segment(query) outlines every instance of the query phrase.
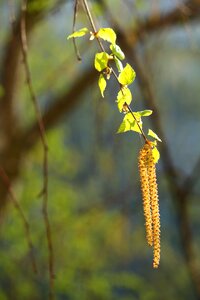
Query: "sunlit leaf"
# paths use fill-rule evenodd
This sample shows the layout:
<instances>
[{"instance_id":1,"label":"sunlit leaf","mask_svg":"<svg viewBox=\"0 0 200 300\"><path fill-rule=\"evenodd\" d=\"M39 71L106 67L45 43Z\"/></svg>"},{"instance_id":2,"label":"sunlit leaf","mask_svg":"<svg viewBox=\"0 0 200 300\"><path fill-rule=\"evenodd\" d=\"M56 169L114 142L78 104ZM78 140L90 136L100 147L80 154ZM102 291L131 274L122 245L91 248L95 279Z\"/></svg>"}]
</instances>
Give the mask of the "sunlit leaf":
<instances>
[{"instance_id":1,"label":"sunlit leaf","mask_svg":"<svg viewBox=\"0 0 200 300\"><path fill-rule=\"evenodd\" d=\"M88 31L88 29L87 28L83 28L71 34L66 38L68 39L73 38L80 37L84 36Z\"/></svg>"},{"instance_id":2,"label":"sunlit leaf","mask_svg":"<svg viewBox=\"0 0 200 300\"><path fill-rule=\"evenodd\" d=\"M125 121L123 121L120 125L117 131L117 133L122 133L130 130L131 129L127 129L126 125L127 125Z\"/></svg>"},{"instance_id":3,"label":"sunlit leaf","mask_svg":"<svg viewBox=\"0 0 200 300\"><path fill-rule=\"evenodd\" d=\"M124 87L118 92L117 99L117 103L119 111L122 112L123 106L126 102L129 105L130 104L132 100L132 96L131 92L128 87Z\"/></svg>"},{"instance_id":4,"label":"sunlit leaf","mask_svg":"<svg viewBox=\"0 0 200 300\"><path fill-rule=\"evenodd\" d=\"M149 128L148 135L150 136L161 142L163 141L158 137L156 133L155 133L150 129Z\"/></svg>"},{"instance_id":5,"label":"sunlit leaf","mask_svg":"<svg viewBox=\"0 0 200 300\"><path fill-rule=\"evenodd\" d=\"M100 74L98 82L99 87L102 97L104 97L104 93L107 83L103 75L101 74Z\"/></svg>"},{"instance_id":6,"label":"sunlit leaf","mask_svg":"<svg viewBox=\"0 0 200 300\"><path fill-rule=\"evenodd\" d=\"M118 78L119 82L123 85L127 85L131 84L134 80L136 76L136 74L132 67L128 64L127 63L124 69L123 69Z\"/></svg>"},{"instance_id":7,"label":"sunlit leaf","mask_svg":"<svg viewBox=\"0 0 200 300\"><path fill-rule=\"evenodd\" d=\"M150 116L151 115L153 111L151 110L146 110L142 111L139 111L136 113L142 117Z\"/></svg>"},{"instance_id":8,"label":"sunlit leaf","mask_svg":"<svg viewBox=\"0 0 200 300\"><path fill-rule=\"evenodd\" d=\"M121 133L129 131L134 131L140 133L141 133L140 129L139 127L140 126L142 129L142 122L140 118L139 119L137 118L136 117L137 121L136 123L136 121L131 113L130 112L126 114L117 132L117 133ZM139 126L138 126L138 122L139 124Z\"/></svg>"},{"instance_id":9,"label":"sunlit leaf","mask_svg":"<svg viewBox=\"0 0 200 300\"><path fill-rule=\"evenodd\" d=\"M111 44L113 45L110 45L110 48L112 52L117 58L121 60L125 59L125 56L123 52L119 46L115 44Z\"/></svg>"},{"instance_id":10,"label":"sunlit leaf","mask_svg":"<svg viewBox=\"0 0 200 300\"><path fill-rule=\"evenodd\" d=\"M96 35L96 36L101 38L102 39L111 43L111 44L115 44L116 40L116 35L113 29L111 28L100 28Z\"/></svg>"},{"instance_id":11,"label":"sunlit leaf","mask_svg":"<svg viewBox=\"0 0 200 300\"><path fill-rule=\"evenodd\" d=\"M153 158L155 163L157 163L160 157L160 154L157 148L158 147L154 147L152 150L152 152Z\"/></svg>"},{"instance_id":12,"label":"sunlit leaf","mask_svg":"<svg viewBox=\"0 0 200 300\"><path fill-rule=\"evenodd\" d=\"M114 57L115 63L119 73L123 70L123 66L120 60L116 57Z\"/></svg>"},{"instance_id":13,"label":"sunlit leaf","mask_svg":"<svg viewBox=\"0 0 200 300\"><path fill-rule=\"evenodd\" d=\"M97 71L101 72L102 70L106 68L108 63L109 57L109 56L106 52L102 52L100 53L96 53L95 58L94 65Z\"/></svg>"},{"instance_id":14,"label":"sunlit leaf","mask_svg":"<svg viewBox=\"0 0 200 300\"><path fill-rule=\"evenodd\" d=\"M125 120L131 124L131 129L129 129L140 133L141 133L140 129L138 125L138 122L140 126L142 129L142 122L141 117L137 115L137 112L133 112L133 113L130 112L126 114L124 118ZM134 118L133 116L134 114ZM137 123L136 121L137 119Z\"/></svg>"}]
</instances>

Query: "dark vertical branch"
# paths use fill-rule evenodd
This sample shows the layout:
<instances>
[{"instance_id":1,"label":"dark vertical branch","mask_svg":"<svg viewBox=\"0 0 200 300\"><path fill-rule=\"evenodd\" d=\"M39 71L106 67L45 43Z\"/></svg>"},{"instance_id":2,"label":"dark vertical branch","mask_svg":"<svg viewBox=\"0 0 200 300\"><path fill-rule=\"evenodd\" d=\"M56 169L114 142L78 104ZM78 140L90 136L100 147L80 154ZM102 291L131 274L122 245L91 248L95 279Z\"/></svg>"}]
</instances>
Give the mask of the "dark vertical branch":
<instances>
[{"instance_id":1,"label":"dark vertical branch","mask_svg":"<svg viewBox=\"0 0 200 300\"><path fill-rule=\"evenodd\" d=\"M45 130L43 121L38 102L33 87L30 70L28 62L28 51L26 31L26 20L27 4L27 0L23 0L21 8L21 20L20 24L21 32L21 45L23 58L23 62L25 71L27 85L34 108L39 129L40 138L42 143L43 149L43 187L42 191L43 201L43 205L42 210L45 224L47 241L48 245L49 259L48 266L49 264L49 272L50 288L49 299L54 299L54 261L52 241L51 234L51 230L48 213L48 146L46 138Z\"/></svg>"},{"instance_id":2,"label":"dark vertical branch","mask_svg":"<svg viewBox=\"0 0 200 300\"><path fill-rule=\"evenodd\" d=\"M37 272L37 267L35 258L34 253L34 249L30 233L30 228L29 224L21 207L17 200L13 191L11 187L11 184L9 179L7 175L2 167L0 167L0 177L1 177L4 184L7 189L9 195L11 200L19 214L19 215L21 218L24 228L26 238L30 253L30 257L32 265L33 270L36 274Z\"/></svg>"}]
</instances>

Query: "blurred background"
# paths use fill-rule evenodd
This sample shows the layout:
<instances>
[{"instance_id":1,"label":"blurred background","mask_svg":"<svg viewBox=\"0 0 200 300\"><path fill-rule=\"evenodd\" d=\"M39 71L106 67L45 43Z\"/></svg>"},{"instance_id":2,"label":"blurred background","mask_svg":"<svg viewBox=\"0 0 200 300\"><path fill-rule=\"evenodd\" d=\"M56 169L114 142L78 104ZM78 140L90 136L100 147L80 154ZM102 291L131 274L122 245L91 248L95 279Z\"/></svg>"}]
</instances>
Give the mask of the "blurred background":
<instances>
[{"instance_id":1,"label":"blurred background","mask_svg":"<svg viewBox=\"0 0 200 300\"><path fill-rule=\"evenodd\" d=\"M76 41L83 60L78 63L71 39L67 42L67 36L72 32L74 1L66 0L28 0L26 19L28 46L28 57L34 90L43 114L49 148L49 212L54 250L55 294L57 300L125 300L138 299L145 300L174 299L189 300L200 299L200 207L199 203L200 191L199 173L200 169L200 24L200 0L123 0L92 0L89 4L97 27L112 27L118 35L117 42L125 53L127 61L136 69L137 79L131 87L134 97L133 110L153 109L153 115L144 120L144 129L152 128L164 140L159 145L161 158L157 167L161 220L161 260L159 270L152 269L152 251L146 244L143 211L137 160L138 152L144 143L137 133L115 134L124 116L119 114L115 101L118 90L116 82L111 78L102 100L97 83L97 74L93 66L94 54L99 51L98 43L89 41L87 36ZM48 252L40 192L43 184L43 153L35 113L27 87L20 42L21 1L0 1L0 165L8 175L12 190L28 221L34 245L34 252L39 270L37 276L32 271L29 250L22 220L9 195L9 191L1 175L0 182L0 300L30 300L48 299L49 284L48 263ZM75 29L91 27L80 0Z\"/></svg>"}]
</instances>

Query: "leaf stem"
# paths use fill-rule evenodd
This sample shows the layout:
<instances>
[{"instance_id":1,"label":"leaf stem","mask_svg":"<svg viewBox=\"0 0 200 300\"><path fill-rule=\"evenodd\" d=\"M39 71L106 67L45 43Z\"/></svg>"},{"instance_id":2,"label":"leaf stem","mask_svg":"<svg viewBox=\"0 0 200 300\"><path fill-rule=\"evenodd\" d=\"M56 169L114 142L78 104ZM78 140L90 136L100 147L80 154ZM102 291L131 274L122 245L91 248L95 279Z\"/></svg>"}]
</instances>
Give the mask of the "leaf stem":
<instances>
[{"instance_id":1,"label":"leaf stem","mask_svg":"<svg viewBox=\"0 0 200 300\"><path fill-rule=\"evenodd\" d=\"M130 106L125 102L125 104L124 104L127 108L128 110L131 114L136 122L137 125L140 131L142 136L147 144L148 143L149 143L147 138L143 130L135 116Z\"/></svg>"}]
</instances>

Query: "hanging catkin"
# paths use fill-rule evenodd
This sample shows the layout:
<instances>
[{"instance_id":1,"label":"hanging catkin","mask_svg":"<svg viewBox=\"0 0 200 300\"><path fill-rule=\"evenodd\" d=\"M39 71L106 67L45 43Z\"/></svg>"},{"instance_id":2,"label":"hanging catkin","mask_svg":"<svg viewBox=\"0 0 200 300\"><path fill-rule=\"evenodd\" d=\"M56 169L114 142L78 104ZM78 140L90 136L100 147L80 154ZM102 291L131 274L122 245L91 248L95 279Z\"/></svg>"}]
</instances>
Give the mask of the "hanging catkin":
<instances>
[{"instance_id":1,"label":"hanging catkin","mask_svg":"<svg viewBox=\"0 0 200 300\"><path fill-rule=\"evenodd\" d=\"M152 223L151 204L150 199L149 182L147 168L146 159L149 146L146 143L143 148L140 150L139 157L139 169L140 175L141 187L143 202L143 207L145 220L146 234L147 243L151 246L153 245L153 240Z\"/></svg>"},{"instance_id":2,"label":"hanging catkin","mask_svg":"<svg viewBox=\"0 0 200 300\"><path fill-rule=\"evenodd\" d=\"M156 177L156 169L152 149L150 141L149 143L145 143L144 147L140 150L139 157L139 170L140 174L141 186L143 201L143 206L145 219L146 229L146 235L147 241L149 245L153 245L153 251L154 255L153 260L153 267L156 268L159 266L160 256L160 223L159 206L158 191Z\"/></svg>"}]
</instances>

